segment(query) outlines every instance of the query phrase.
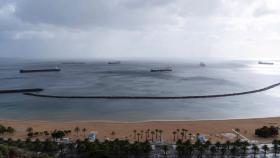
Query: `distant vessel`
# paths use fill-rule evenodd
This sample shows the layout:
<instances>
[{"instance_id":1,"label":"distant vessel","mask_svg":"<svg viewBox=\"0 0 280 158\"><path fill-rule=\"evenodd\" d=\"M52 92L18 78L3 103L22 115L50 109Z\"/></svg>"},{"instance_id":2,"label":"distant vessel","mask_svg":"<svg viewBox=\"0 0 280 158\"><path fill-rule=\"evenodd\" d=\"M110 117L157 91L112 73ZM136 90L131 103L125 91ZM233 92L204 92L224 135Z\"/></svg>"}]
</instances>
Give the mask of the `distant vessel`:
<instances>
[{"instance_id":1,"label":"distant vessel","mask_svg":"<svg viewBox=\"0 0 280 158\"><path fill-rule=\"evenodd\" d=\"M73 65L82 64L86 64L83 62L63 62L62 64L69 65Z\"/></svg>"},{"instance_id":2,"label":"distant vessel","mask_svg":"<svg viewBox=\"0 0 280 158\"><path fill-rule=\"evenodd\" d=\"M159 72L172 71L172 68L170 67L166 67L162 68L155 68L150 70L150 72Z\"/></svg>"},{"instance_id":3,"label":"distant vessel","mask_svg":"<svg viewBox=\"0 0 280 158\"><path fill-rule=\"evenodd\" d=\"M61 69L57 67L50 69L22 69L18 72L23 73L28 73L43 72L48 72L57 71L61 71Z\"/></svg>"},{"instance_id":4,"label":"distant vessel","mask_svg":"<svg viewBox=\"0 0 280 158\"><path fill-rule=\"evenodd\" d=\"M206 64L202 62L200 62L200 67L206 67Z\"/></svg>"},{"instance_id":5,"label":"distant vessel","mask_svg":"<svg viewBox=\"0 0 280 158\"><path fill-rule=\"evenodd\" d=\"M258 64L269 65L274 65L274 63L272 62L267 62L259 61Z\"/></svg>"},{"instance_id":6,"label":"distant vessel","mask_svg":"<svg viewBox=\"0 0 280 158\"><path fill-rule=\"evenodd\" d=\"M121 64L121 62L119 61L112 61L108 62L108 64Z\"/></svg>"}]
</instances>

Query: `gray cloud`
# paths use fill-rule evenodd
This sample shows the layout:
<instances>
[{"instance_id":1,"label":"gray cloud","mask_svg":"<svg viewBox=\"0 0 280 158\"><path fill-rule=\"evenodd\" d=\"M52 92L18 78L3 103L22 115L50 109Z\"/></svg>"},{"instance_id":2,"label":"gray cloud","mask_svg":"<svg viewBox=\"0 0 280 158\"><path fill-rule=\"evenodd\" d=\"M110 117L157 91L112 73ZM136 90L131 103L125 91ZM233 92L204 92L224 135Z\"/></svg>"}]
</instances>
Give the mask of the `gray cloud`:
<instances>
[{"instance_id":1,"label":"gray cloud","mask_svg":"<svg viewBox=\"0 0 280 158\"><path fill-rule=\"evenodd\" d=\"M5 51L0 51L0 57L8 56L19 57L69 58L124 57L217 57L243 58L244 57L280 57L279 52L280 33L279 29L280 23L280 4L278 0L250 0L246 1L242 0L213 0L209 1L201 0L158 0L154 1L150 0L116 0L112 1L94 0L85 0L81 1L75 0L58 0L54 1L44 0L0 0L0 49ZM266 48L270 52L263 53Z\"/></svg>"}]
</instances>

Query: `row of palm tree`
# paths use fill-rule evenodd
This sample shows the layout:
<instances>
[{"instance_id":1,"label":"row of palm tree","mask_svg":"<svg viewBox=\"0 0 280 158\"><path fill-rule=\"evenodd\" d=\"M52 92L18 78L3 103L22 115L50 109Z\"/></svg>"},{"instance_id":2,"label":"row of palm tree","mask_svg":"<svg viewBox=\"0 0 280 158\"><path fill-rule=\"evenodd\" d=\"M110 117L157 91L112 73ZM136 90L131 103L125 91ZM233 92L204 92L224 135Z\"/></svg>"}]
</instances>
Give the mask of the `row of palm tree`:
<instances>
[{"instance_id":1,"label":"row of palm tree","mask_svg":"<svg viewBox=\"0 0 280 158\"><path fill-rule=\"evenodd\" d=\"M152 142L155 141L162 141L163 137L163 130L159 129L153 129L155 130L146 129L148 130L143 131L145 130L136 131L138 130L133 130L133 139L138 141L138 143L141 139L143 141L147 141L151 140Z\"/></svg>"},{"instance_id":2,"label":"row of palm tree","mask_svg":"<svg viewBox=\"0 0 280 158\"><path fill-rule=\"evenodd\" d=\"M82 131L83 132L83 136L86 137L86 135L87 129L85 128L79 129L81 128L77 126L77 127L74 128L75 133L76 131L76 136L79 137L79 132Z\"/></svg>"},{"instance_id":3,"label":"row of palm tree","mask_svg":"<svg viewBox=\"0 0 280 158\"><path fill-rule=\"evenodd\" d=\"M144 157L148 156L148 155L151 150L151 146L148 141L144 142L137 142L131 143L127 140L120 140L116 139L112 141L105 140L104 142L100 142L97 140L94 142L89 142L87 139L83 141L77 140L75 144L76 148L71 148L70 153L74 153L76 157Z\"/></svg>"},{"instance_id":4,"label":"row of palm tree","mask_svg":"<svg viewBox=\"0 0 280 158\"><path fill-rule=\"evenodd\" d=\"M185 140L189 138L190 140L192 136L192 132L191 134L187 129L182 128L184 129L176 129L176 130L172 132L173 136L173 140L174 142L180 139L183 140Z\"/></svg>"},{"instance_id":5,"label":"row of palm tree","mask_svg":"<svg viewBox=\"0 0 280 158\"><path fill-rule=\"evenodd\" d=\"M270 151L274 153L275 157L279 154L280 148L280 141L276 140L272 141L273 146L274 147L270 148L265 144L261 146L258 146L254 144L249 144L247 141L243 142L239 140L237 140L234 142L230 142L228 141L224 143L217 142L213 144L209 141L205 141L207 142L203 143L198 140L194 143L193 143L189 140L186 141L178 140L176 149L179 157L189 157L196 156L200 158L205 157L217 157L218 155L222 157L228 156L229 157L237 157L235 156L245 157L249 154L253 156L254 158L259 154L263 154L264 157L266 157L268 152Z\"/></svg>"},{"instance_id":6,"label":"row of palm tree","mask_svg":"<svg viewBox=\"0 0 280 158\"><path fill-rule=\"evenodd\" d=\"M26 129L27 135L28 137L41 136L48 136L54 131L48 132L50 131L33 131L35 130L31 127L29 127ZM86 135L87 129L85 128L79 129L81 128L77 126L77 127L74 128L74 132L75 132L77 137L79 137L79 132L81 131L83 132L83 136L86 137ZM63 133L67 136L71 134L72 132L72 130L63 130ZM56 131L57 131L57 129L53 130ZM1 126L0 124L0 128L1 130ZM9 129L8 127L7 129ZM14 130L13 132L15 132Z\"/></svg>"}]
</instances>

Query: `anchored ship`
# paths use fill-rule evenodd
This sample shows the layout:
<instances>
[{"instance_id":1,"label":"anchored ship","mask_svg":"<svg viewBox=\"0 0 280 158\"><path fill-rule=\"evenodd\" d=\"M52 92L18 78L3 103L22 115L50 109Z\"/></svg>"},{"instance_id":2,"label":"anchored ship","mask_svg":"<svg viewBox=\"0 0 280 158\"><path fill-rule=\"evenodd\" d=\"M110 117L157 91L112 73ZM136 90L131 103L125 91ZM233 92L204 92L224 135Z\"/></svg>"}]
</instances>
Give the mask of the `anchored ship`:
<instances>
[{"instance_id":1,"label":"anchored ship","mask_svg":"<svg viewBox=\"0 0 280 158\"><path fill-rule=\"evenodd\" d=\"M108 62L108 64L121 64L121 62L119 61L112 61Z\"/></svg>"},{"instance_id":2,"label":"anchored ship","mask_svg":"<svg viewBox=\"0 0 280 158\"><path fill-rule=\"evenodd\" d=\"M259 61L258 64L269 65L274 65L274 63L272 62L267 62Z\"/></svg>"},{"instance_id":3,"label":"anchored ship","mask_svg":"<svg viewBox=\"0 0 280 158\"><path fill-rule=\"evenodd\" d=\"M64 62L61 64L68 65L74 65L87 64L84 62Z\"/></svg>"},{"instance_id":4,"label":"anchored ship","mask_svg":"<svg viewBox=\"0 0 280 158\"><path fill-rule=\"evenodd\" d=\"M21 73L28 73L43 72L48 72L57 71L55 72L60 71L61 71L61 69L57 67L50 69L22 69L18 71Z\"/></svg>"},{"instance_id":5,"label":"anchored ship","mask_svg":"<svg viewBox=\"0 0 280 158\"><path fill-rule=\"evenodd\" d=\"M149 71L151 72L159 72L172 71L172 68L170 67L166 67L162 68L154 68Z\"/></svg>"},{"instance_id":6,"label":"anchored ship","mask_svg":"<svg viewBox=\"0 0 280 158\"><path fill-rule=\"evenodd\" d=\"M206 64L202 62L200 62L200 67L206 67Z\"/></svg>"}]
</instances>

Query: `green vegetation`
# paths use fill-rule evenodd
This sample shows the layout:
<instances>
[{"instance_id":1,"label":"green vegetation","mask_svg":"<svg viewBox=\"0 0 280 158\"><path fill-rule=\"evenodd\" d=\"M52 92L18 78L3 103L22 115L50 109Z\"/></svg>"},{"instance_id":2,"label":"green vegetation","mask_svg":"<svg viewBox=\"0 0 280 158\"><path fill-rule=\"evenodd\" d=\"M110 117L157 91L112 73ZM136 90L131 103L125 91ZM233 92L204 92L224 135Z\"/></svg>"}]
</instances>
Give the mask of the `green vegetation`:
<instances>
[{"instance_id":1,"label":"green vegetation","mask_svg":"<svg viewBox=\"0 0 280 158\"><path fill-rule=\"evenodd\" d=\"M54 140L59 139L61 139L66 135L64 131L58 130L54 130L51 134L51 135Z\"/></svg>"},{"instance_id":2,"label":"green vegetation","mask_svg":"<svg viewBox=\"0 0 280 158\"><path fill-rule=\"evenodd\" d=\"M6 127L2 125L0 125L0 135L6 134L9 133L7 134L11 134L15 133L15 129L11 127L10 126Z\"/></svg>"},{"instance_id":3,"label":"green vegetation","mask_svg":"<svg viewBox=\"0 0 280 158\"><path fill-rule=\"evenodd\" d=\"M7 158L5 157L14 158L19 158L17 157L24 158L51 158L55 155L58 150L58 147L56 143L48 140L42 142L39 140L31 141L30 139L24 140L26 141L7 139L9 140L0 139L0 158ZM40 153L42 154L37 154Z\"/></svg>"},{"instance_id":4,"label":"green vegetation","mask_svg":"<svg viewBox=\"0 0 280 158\"><path fill-rule=\"evenodd\" d=\"M129 157L133 156L140 157L144 157L148 156L148 155L151 150L151 145L147 142L137 142L131 143L127 140L120 140L116 139L113 141L108 141L100 142L97 140L94 142L90 142L86 139L82 141L78 139L76 142L68 144L60 144L54 141L47 140L45 141L41 141L37 138L35 141L31 141L31 139L26 139L25 141L17 140L15 141L11 139L6 140L0 139L0 158L4 158L8 157L13 158L40 158L63 157L74 157L87 158L91 157L98 158L109 157L107 158L114 157ZM56 133L60 133L58 130Z\"/></svg>"},{"instance_id":5,"label":"green vegetation","mask_svg":"<svg viewBox=\"0 0 280 158\"><path fill-rule=\"evenodd\" d=\"M255 130L255 135L259 136L260 137L264 137L264 138L276 136L278 135L278 128L273 126L268 127L266 126L261 127L263 128L259 128Z\"/></svg>"},{"instance_id":6,"label":"green vegetation","mask_svg":"<svg viewBox=\"0 0 280 158\"><path fill-rule=\"evenodd\" d=\"M250 144L245 141L237 140L233 142L228 141L224 143L218 142L213 143L209 141L200 141L198 132L196 135L196 140L194 135L185 129L177 129L172 132L172 137L176 142L176 150L175 152L170 144L161 143L157 142L163 140L162 135L164 131L159 129L149 130L133 130L133 135L130 136L134 138L134 142L127 141L129 139L121 140L117 139L111 140L106 140L102 142L98 140L92 142L87 139L73 141L66 139L70 141L62 141L60 140L71 133L71 130L55 130L51 132L45 131L35 131L31 128L27 128L26 131L29 138L25 140L16 140L0 138L0 158L70 158L88 158L95 157L93 158L130 157L149 157L155 154L161 154L166 157L172 156L179 157L195 157L199 158L210 157L214 158L219 157L255 157L259 155L266 157L268 153L272 154L273 153L275 157L279 156L280 146L280 141L275 139L272 143L272 147L268 147L271 145L260 145ZM274 136L278 134L278 129L274 126L269 127L265 127L255 130L263 135L262 137ZM13 133L16 131L11 127L0 126L0 130L3 130L2 135L5 133ZM75 135L79 136L79 132L83 132L84 137L86 137L86 129L77 127L74 129ZM42 136L46 136L42 142L34 136ZM155 144L155 150L151 153L152 147L149 141ZM110 134L113 139L116 133L113 131ZM171 153L172 155L167 155Z\"/></svg>"},{"instance_id":7,"label":"green vegetation","mask_svg":"<svg viewBox=\"0 0 280 158\"><path fill-rule=\"evenodd\" d=\"M230 142L222 143L218 142L214 144L212 144L208 141L204 143L197 141L193 143L189 140L186 141L178 140L176 144L177 144L177 148L176 148L178 155L178 157L200 157L198 158L207 157L223 157L227 154L227 157L246 157L250 155L254 157L259 154L263 155L265 158L269 151L273 152L275 157L277 157L279 153L279 149L280 141L276 140L272 141L273 147L269 149L268 145L264 145L260 147L254 144L249 144L248 142L244 141L237 140L234 142Z\"/></svg>"},{"instance_id":8,"label":"green vegetation","mask_svg":"<svg viewBox=\"0 0 280 158\"><path fill-rule=\"evenodd\" d=\"M113 141L109 141L107 140L103 142L99 142L98 140L94 142L90 142L87 140L81 141L79 140L75 143L77 144L76 153L79 157L85 157L83 158L94 157L98 157L96 158L103 157L129 157L131 156L144 157L149 154L150 150L151 152L151 147L149 143L147 142L138 142L130 143L129 141L125 140L120 140L116 139Z\"/></svg>"},{"instance_id":9,"label":"green vegetation","mask_svg":"<svg viewBox=\"0 0 280 158\"><path fill-rule=\"evenodd\" d=\"M34 138L41 136L45 136L47 138L53 138L54 140L63 138L64 137L69 135L70 133L71 135L71 130L59 130L55 129L55 130L51 132L47 131L36 131L36 133L33 129L33 128L30 127L26 129L27 135L28 138L32 138L36 137Z\"/></svg>"}]
</instances>

